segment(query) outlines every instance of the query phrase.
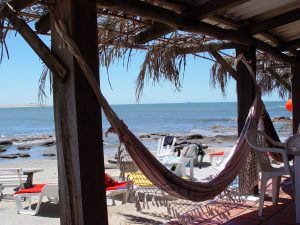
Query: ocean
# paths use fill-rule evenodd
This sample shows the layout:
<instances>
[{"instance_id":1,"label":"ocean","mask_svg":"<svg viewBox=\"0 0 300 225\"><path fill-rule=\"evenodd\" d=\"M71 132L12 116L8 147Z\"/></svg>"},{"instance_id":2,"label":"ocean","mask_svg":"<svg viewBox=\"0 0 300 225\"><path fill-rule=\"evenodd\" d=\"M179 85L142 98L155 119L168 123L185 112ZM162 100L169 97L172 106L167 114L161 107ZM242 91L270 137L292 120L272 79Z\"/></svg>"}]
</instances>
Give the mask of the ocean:
<instances>
[{"instance_id":1,"label":"ocean","mask_svg":"<svg viewBox=\"0 0 300 225\"><path fill-rule=\"evenodd\" d=\"M184 134L200 134L204 136L227 135L237 135L237 104L234 102L219 102L217 103L175 103L169 104L141 104L113 105L113 107L121 119L123 119L130 129L137 135L144 133L159 133ZM13 137L32 136L47 134L54 135L54 128L53 107L25 107L21 108L0 108L0 139L3 140ZM266 106L271 117L279 116L287 117L291 117L291 113L286 110L284 106L285 102L265 102ZM282 123L273 123L281 137L286 137L291 133L291 128ZM112 135L104 141L107 151L111 152L110 148L115 148L117 143L117 138ZM107 121L103 115L103 130L105 131L110 127Z\"/></svg>"}]
</instances>

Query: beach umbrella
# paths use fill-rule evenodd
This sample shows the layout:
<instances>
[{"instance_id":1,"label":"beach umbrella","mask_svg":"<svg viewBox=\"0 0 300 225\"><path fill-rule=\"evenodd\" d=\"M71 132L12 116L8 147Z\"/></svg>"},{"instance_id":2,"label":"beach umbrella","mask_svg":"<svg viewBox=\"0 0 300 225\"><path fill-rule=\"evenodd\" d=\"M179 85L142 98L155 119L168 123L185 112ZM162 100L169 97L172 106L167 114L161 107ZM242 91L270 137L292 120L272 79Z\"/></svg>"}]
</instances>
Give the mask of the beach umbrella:
<instances>
[{"instance_id":1,"label":"beach umbrella","mask_svg":"<svg viewBox=\"0 0 300 225\"><path fill-rule=\"evenodd\" d=\"M292 101L292 99L290 99L286 102L285 106L286 110L290 111L291 112L293 108Z\"/></svg>"}]
</instances>

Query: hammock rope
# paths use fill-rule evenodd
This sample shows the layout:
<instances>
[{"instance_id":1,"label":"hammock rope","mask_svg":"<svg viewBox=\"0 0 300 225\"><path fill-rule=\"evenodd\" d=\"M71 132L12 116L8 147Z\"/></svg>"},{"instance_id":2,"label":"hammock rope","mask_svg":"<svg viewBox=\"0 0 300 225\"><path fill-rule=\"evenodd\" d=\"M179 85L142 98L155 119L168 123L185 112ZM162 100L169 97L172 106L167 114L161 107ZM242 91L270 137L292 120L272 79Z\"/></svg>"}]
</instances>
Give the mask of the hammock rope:
<instances>
[{"instance_id":1,"label":"hammock rope","mask_svg":"<svg viewBox=\"0 0 300 225\"><path fill-rule=\"evenodd\" d=\"M249 113L242 132L236 146L224 162L222 170L198 182L194 182L182 179L174 174L159 162L155 157L127 127L123 121L119 119L117 115L110 106L106 99L102 94L98 83L93 72L84 59L79 49L73 40L69 36L67 30L61 21L57 20L55 24L55 27L59 35L64 42L67 48L77 61L84 75L91 87L108 120L118 135L121 142L125 145L128 152L134 161L140 169L153 184L157 185L160 189L173 196L176 197L193 201L205 201L213 198L223 192L236 177L246 161L251 149L247 144L245 138L246 131L257 128L258 122L262 114L263 105L258 91Z\"/></svg>"}]
</instances>

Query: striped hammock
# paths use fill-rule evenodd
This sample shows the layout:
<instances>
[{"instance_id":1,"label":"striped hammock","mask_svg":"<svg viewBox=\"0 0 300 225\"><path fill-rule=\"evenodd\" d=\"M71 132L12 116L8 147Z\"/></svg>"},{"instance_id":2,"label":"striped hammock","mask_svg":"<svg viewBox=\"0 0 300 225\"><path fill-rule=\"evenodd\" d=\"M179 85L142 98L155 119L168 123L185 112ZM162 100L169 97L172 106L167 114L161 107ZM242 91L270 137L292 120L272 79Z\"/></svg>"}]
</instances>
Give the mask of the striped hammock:
<instances>
[{"instance_id":1,"label":"striped hammock","mask_svg":"<svg viewBox=\"0 0 300 225\"><path fill-rule=\"evenodd\" d=\"M56 21L55 26L59 35L65 43L67 48L76 59L91 87L108 120L118 135L121 143L125 145L126 149L133 160L137 165L141 171L152 183L163 191L175 197L195 201L205 201L213 198L225 190L228 186L237 176L244 166L252 149L247 144L245 138L245 133L251 129L257 129L258 123L263 111L263 106L259 93L256 97L250 110L242 132L235 147L222 165L222 170L210 175L204 179L196 182L185 180L175 175L163 165L158 160L128 128L124 122L119 119L117 115L110 106L105 98L102 94L99 86L91 69L84 59L75 43L68 35L64 26L60 21ZM245 177L244 183L252 186L258 182ZM256 180L258 176L253 176Z\"/></svg>"}]
</instances>

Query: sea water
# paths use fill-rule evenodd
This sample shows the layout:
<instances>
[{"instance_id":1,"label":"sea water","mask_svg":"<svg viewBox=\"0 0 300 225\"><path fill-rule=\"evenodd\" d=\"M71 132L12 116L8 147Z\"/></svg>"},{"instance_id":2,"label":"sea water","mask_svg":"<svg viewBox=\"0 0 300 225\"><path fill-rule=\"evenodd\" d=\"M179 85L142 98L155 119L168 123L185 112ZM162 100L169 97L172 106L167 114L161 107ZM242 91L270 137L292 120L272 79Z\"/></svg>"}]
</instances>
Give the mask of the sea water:
<instances>
[{"instance_id":1,"label":"sea water","mask_svg":"<svg viewBox=\"0 0 300 225\"><path fill-rule=\"evenodd\" d=\"M233 102L216 102L214 103L183 103L161 104L141 104L113 105L113 108L121 119L125 121L130 130L137 135L144 133L168 133L181 135L195 133L205 136L226 135L237 135L237 103ZM4 140L12 137L33 136L47 134L54 135L54 124L53 107L25 107L21 108L0 108L0 139ZM287 111L284 106L284 102L265 102L266 106L271 117L280 116L287 117L291 117L291 113ZM282 123L274 123L276 129L281 137L287 137L292 130ZM118 138L113 135L104 140L107 151L112 148L116 148ZM103 116L103 131L105 131L110 127L104 115Z\"/></svg>"}]
</instances>

